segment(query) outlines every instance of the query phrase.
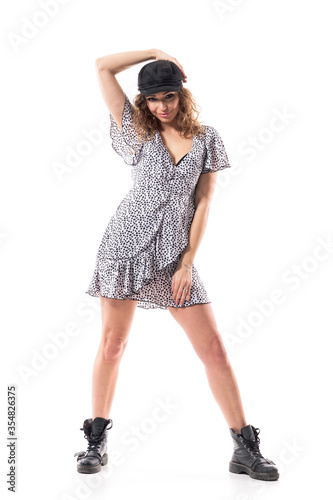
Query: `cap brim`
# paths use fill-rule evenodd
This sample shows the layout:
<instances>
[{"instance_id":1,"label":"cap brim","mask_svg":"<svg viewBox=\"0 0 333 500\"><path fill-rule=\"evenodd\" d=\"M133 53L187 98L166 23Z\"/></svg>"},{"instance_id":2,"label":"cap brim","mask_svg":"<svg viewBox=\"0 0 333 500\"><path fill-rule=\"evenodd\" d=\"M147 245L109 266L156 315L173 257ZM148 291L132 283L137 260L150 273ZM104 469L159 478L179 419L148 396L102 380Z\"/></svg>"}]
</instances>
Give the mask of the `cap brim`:
<instances>
[{"instance_id":1,"label":"cap brim","mask_svg":"<svg viewBox=\"0 0 333 500\"><path fill-rule=\"evenodd\" d=\"M174 86L167 85L169 86L162 86L157 88L146 90L138 90L142 93L141 94L146 96L161 92L168 91L177 91L182 87L178 85Z\"/></svg>"}]
</instances>

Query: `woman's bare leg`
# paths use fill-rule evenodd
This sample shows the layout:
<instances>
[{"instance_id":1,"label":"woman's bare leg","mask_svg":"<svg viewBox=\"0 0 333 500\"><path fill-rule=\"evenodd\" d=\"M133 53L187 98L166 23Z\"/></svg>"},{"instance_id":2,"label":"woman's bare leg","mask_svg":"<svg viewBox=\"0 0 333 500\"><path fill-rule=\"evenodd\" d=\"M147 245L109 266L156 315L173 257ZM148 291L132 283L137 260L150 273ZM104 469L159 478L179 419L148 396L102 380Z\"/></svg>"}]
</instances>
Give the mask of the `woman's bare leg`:
<instances>
[{"instance_id":1,"label":"woman's bare leg","mask_svg":"<svg viewBox=\"0 0 333 500\"><path fill-rule=\"evenodd\" d=\"M204 365L210 387L215 398L227 422L228 426L238 433L240 433L241 428L247 425L242 404L239 388L222 340L217 327L211 304L208 303L178 308L167 307L169 311L183 329L191 342L194 349Z\"/></svg>"},{"instance_id":2,"label":"woman's bare leg","mask_svg":"<svg viewBox=\"0 0 333 500\"><path fill-rule=\"evenodd\" d=\"M102 332L101 341L97 353L93 368L92 393L92 418L101 417L108 420L115 392L120 362L127 344L130 330L138 301L130 300L111 299L100 296L101 303L102 325Z\"/></svg>"}]
</instances>

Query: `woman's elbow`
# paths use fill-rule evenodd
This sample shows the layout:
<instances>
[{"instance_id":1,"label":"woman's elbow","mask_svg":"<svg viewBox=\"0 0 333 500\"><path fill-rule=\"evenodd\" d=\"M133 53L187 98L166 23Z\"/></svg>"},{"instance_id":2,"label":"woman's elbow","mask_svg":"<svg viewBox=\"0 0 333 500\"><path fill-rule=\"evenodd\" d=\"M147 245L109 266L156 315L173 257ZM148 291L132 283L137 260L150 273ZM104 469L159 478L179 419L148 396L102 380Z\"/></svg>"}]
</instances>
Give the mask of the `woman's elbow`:
<instances>
[{"instance_id":1,"label":"woman's elbow","mask_svg":"<svg viewBox=\"0 0 333 500\"><path fill-rule=\"evenodd\" d=\"M201 198L200 200L195 203L195 209L198 210L208 213L210 208L210 199L205 198Z\"/></svg>"},{"instance_id":2,"label":"woman's elbow","mask_svg":"<svg viewBox=\"0 0 333 500\"><path fill-rule=\"evenodd\" d=\"M101 70L103 69L104 61L104 57L100 57L96 59L95 60L95 65L96 69Z\"/></svg>"}]
</instances>

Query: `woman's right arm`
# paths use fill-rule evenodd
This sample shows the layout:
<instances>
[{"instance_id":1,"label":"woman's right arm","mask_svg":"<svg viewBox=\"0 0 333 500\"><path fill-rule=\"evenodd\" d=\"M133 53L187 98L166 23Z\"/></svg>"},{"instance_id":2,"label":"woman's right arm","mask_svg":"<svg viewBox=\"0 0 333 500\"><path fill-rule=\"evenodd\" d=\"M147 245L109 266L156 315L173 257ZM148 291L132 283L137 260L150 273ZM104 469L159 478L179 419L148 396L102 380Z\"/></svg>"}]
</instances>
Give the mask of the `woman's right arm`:
<instances>
[{"instance_id":1,"label":"woman's right arm","mask_svg":"<svg viewBox=\"0 0 333 500\"><path fill-rule=\"evenodd\" d=\"M157 53L157 49L151 49L147 50L122 52L101 57L96 59L95 64L99 84L103 98L109 111L114 118L120 130L122 131L122 117L125 101L125 94L115 76L118 73L134 65L148 60L155 59Z\"/></svg>"}]
</instances>

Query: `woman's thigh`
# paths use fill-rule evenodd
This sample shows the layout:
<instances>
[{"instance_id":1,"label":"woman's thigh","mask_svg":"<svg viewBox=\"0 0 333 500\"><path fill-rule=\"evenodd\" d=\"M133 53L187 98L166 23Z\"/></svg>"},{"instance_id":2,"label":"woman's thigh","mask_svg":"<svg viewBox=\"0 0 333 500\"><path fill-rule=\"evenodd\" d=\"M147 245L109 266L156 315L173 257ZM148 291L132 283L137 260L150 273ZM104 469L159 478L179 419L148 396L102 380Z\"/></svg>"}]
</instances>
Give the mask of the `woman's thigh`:
<instances>
[{"instance_id":1,"label":"woman's thigh","mask_svg":"<svg viewBox=\"0 0 333 500\"><path fill-rule=\"evenodd\" d=\"M126 298L126 300L107 298L100 295L102 323L102 340L109 340L110 338L119 339L125 343L127 341L132 323L134 318L134 314L138 303L138 301Z\"/></svg>"},{"instance_id":2,"label":"woman's thigh","mask_svg":"<svg viewBox=\"0 0 333 500\"><path fill-rule=\"evenodd\" d=\"M211 303L205 304L198 304L182 308L178 308L168 307L169 312L185 332L198 356L204 361L208 356L208 359L212 351L217 352L226 356L226 351L219 333Z\"/></svg>"}]
</instances>

